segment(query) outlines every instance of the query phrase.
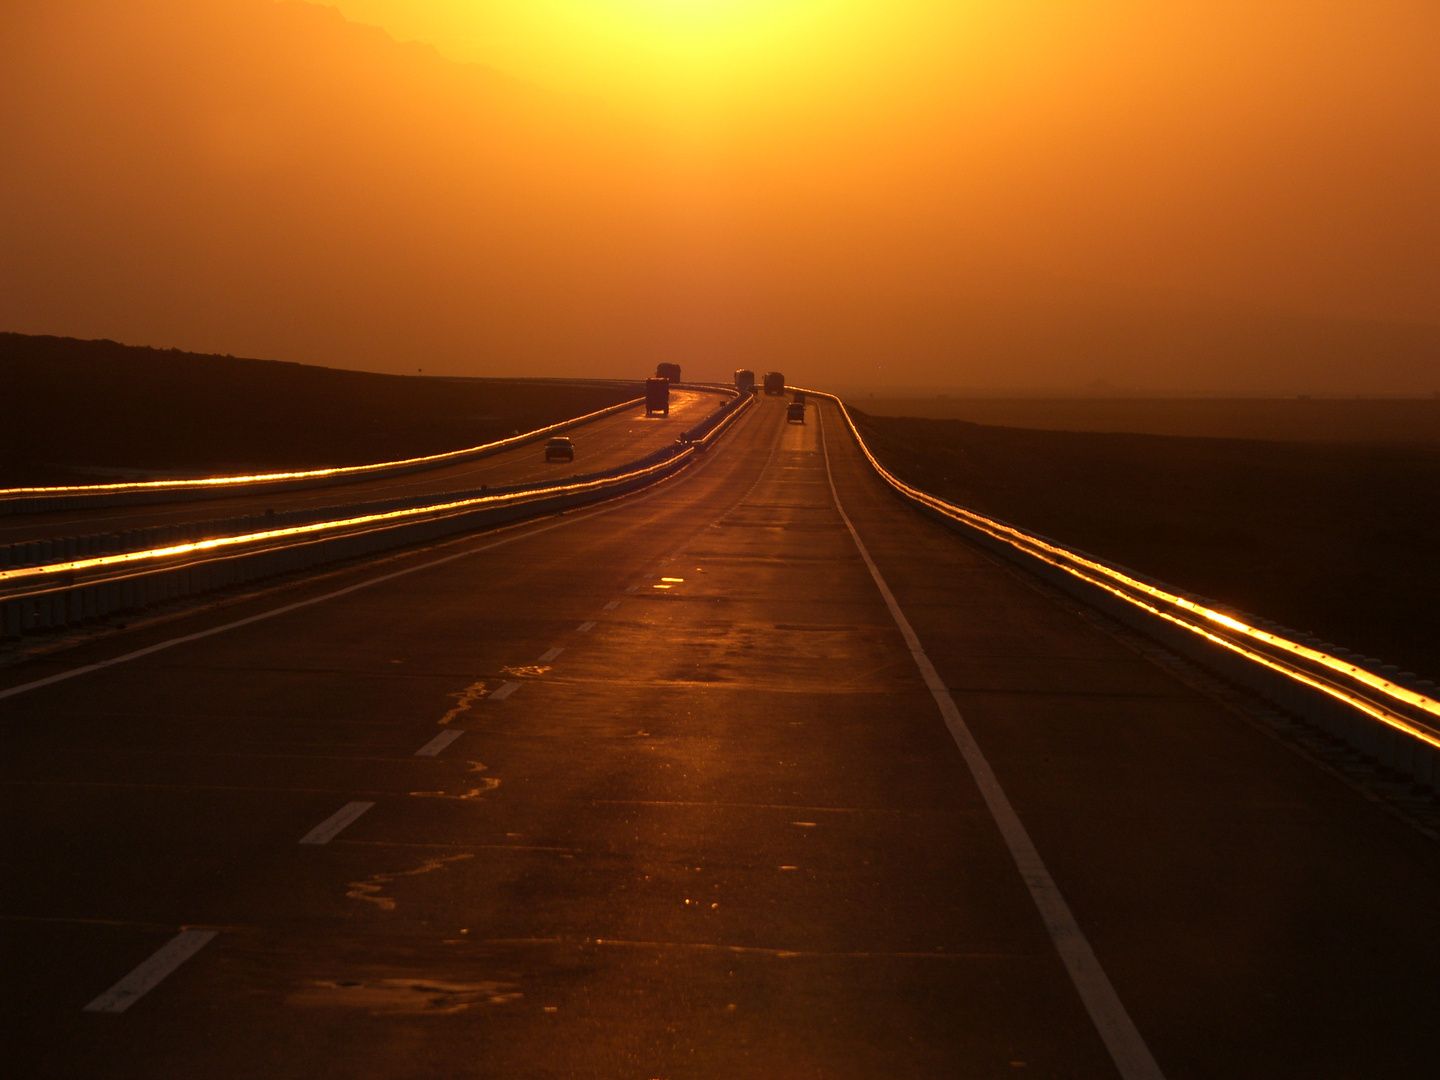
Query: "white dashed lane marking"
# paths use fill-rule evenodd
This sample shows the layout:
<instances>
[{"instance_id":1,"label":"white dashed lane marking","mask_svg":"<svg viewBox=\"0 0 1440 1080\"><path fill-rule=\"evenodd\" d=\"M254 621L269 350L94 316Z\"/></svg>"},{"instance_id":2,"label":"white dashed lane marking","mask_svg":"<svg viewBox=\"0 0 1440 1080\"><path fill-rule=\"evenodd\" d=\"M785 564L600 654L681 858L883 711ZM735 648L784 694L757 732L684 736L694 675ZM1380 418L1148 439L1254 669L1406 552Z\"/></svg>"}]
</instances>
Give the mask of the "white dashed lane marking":
<instances>
[{"instance_id":1,"label":"white dashed lane marking","mask_svg":"<svg viewBox=\"0 0 1440 1080\"><path fill-rule=\"evenodd\" d=\"M462 735L463 731L451 729L440 733L415 752L415 756L423 756L432 757L436 756Z\"/></svg>"},{"instance_id":2,"label":"white dashed lane marking","mask_svg":"<svg viewBox=\"0 0 1440 1080\"><path fill-rule=\"evenodd\" d=\"M298 843L309 845L322 845L327 843L376 804L364 800L349 803L314 828L301 839Z\"/></svg>"},{"instance_id":3,"label":"white dashed lane marking","mask_svg":"<svg viewBox=\"0 0 1440 1080\"><path fill-rule=\"evenodd\" d=\"M618 601L611 601L604 605L604 610L609 611L616 610L619 606L620 602Z\"/></svg>"},{"instance_id":4,"label":"white dashed lane marking","mask_svg":"<svg viewBox=\"0 0 1440 1080\"><path fill-rule=\"evenodd\" d=\"M218 935L218 931L208 930L185 930L178 934L140 965L108 990L84 1007L84 1011L103 1013L122 1013Z\"/></svg>"},{"instance_id":5,"label":"white dashed lane marking","mask_svg":"<svg viewBox=\"0 0 1440 1080\"><path fill-rule=\"evenodd\" d=\"M564 647L555 647L548 650L538 658L538 663L548 663L557 659L560 654L564 652Z\"/></svg>"},{"instance_id":6,"label":"white dashed lane marking","mask_svg":"<svg viewBox=\"0 0 1440 1080\"><path fill-rule=\"evenodd\" d=\"M521 683L517 681L511 681L503 684L489 695L488 700L495 701L503 701L520 688Z\"/></svg>"}]
</instances>

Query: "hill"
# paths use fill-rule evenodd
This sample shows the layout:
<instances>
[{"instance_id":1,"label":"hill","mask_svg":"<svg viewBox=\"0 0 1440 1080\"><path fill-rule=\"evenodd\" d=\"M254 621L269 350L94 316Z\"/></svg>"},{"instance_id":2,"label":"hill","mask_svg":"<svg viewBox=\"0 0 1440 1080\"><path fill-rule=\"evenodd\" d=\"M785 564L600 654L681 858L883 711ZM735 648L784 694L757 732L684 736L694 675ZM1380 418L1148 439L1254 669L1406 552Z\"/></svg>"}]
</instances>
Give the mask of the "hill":
<instances>
[{"instance_id":1,"label":"hill","mask_svg":"<svg viewBox=\"0 0 1440 1080\"><path fill-rule=\"evenodd\" d=\"M454 450L559 421L632 398L639 386L620 382L564 382L385 375L274 361L127 346L114 342L0 333L0 383L6 390L7 416L0 442L0 486L82 483L161 476L191 476L356 464Z\"/></svg>"}]
</instances>

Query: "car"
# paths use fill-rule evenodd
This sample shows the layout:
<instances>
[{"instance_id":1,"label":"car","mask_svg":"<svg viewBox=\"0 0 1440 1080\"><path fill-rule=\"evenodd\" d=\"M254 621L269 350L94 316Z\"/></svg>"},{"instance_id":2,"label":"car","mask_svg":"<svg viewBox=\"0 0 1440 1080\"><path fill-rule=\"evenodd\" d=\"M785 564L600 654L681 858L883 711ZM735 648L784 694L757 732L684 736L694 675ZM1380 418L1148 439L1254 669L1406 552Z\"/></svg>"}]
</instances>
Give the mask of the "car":
<instances>
[{"instance_id":1,"label":"car","mask_svg":"<svg viewBox=\"0 0 1440 1080\"><path fill-rule=\"evenodd\" d=\"M805 423L805 406L804 402L794 401L787 405L787 409L786 416L787 422L794 422Z\"/></svg>"},{"instance_id":2,"label":"car","mask_svg":"<svg viewBox=\"0 0 1440 1080\"><path fill-rule=\"evenodd\" d=\"M556 437L550 439L546 444L544 454L545 461L563 460L574 461L574 449L572 441L566 437Z\"/></svg>"}]
</instances>

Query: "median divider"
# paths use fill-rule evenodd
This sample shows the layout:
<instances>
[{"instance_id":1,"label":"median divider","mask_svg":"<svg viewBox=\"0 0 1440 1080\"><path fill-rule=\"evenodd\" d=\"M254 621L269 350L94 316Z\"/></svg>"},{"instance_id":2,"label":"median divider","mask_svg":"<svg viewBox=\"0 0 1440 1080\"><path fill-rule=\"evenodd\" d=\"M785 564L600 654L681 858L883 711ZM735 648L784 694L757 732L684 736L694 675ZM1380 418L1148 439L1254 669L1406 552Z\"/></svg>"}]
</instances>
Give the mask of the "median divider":
<instances>
[{"instance_id":1,"label":"median divider","mask_svg":"<svg viewBox=\"0 0 1440 1080\"><path fill-rule=\"evenodd\" d=\"M388 478L459 464L497 454L644 404L643 396L558 423L485 444L439 454L357 466L198 479L145 481L88 485L0 489L0 515L45 512L65 509L100 508L182 501L315 488Z\"/></svg>"},{"instance_id":2,"label":"median divider","mask_svg":"<svg viewBox=\"0 0 1440 1080\"><path fill-rule=\"evenodd\" d=\"M149 607L160 602L263 579L564 510L631 493L667 478L698 459L754 401L747 396L729 399L702 427L706 428L623 467L549 483L394 500L348 507L346 516L311 522L268 523L260 530L135 551L116 552L0 571L0 637L13 637Z\"/></svg>"},{"instance_id":3,"label":"median divider","mask_svg":"<svg viewBox=\"0 0 1440 1080\"><path fill-rule=\"evenodd\" d=\"M1050 539L961 507L906 483L891 472L872 453L839 396L806 389L807 394L834 402L870 465L902 500L978 545L1026 569L1052 585L1326 731L1380 763L1440 792L1440 697L1436 688L1317 640L1222 607Z\"/></svg>"}]
</instances>

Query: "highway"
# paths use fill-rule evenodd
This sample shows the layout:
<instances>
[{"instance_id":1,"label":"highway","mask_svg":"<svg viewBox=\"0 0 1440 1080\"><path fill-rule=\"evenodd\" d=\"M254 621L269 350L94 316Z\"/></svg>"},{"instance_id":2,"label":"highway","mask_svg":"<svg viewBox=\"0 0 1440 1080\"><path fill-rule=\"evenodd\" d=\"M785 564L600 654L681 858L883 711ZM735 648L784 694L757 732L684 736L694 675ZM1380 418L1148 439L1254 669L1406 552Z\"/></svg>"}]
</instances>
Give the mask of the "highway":
<instances>
[{"instance_id":1,"label":"highway","mask_svg":"<svg viewBox=\"0 0 1440 1080\"><path fill-rule=\"evenodd\" d=\"M903 506L867 466L833 406L811 402L806 425L786 425L782 401L763 398L701 463L639 495L345 568L133 628L0 670L0 765L5 877L0 903L7 1075L29 1077L1169 1077L1433 1077L1437 1071L1440 873L1435 842L1077 610Z\"/></svg>"},{"instance_id":2,"label":"highway","mask_svg":"<svg viewBox=\"0 0 1440 1080\"><path fill-rule=\"evenodd\" d=\"M284 511L472 489L530 483L603 470L622 465L669 444L710 415L728 396L713 392L673 389L669 416L646 416L643 406L598 419L562 433L575 444L575 463L543 461L543 441L470 461L414 473L336 485L198 499L159 504L54 511L0 516L0 545L72 535L81 535L260 514L269 509Z\"/></svg>"}]
</instances>

